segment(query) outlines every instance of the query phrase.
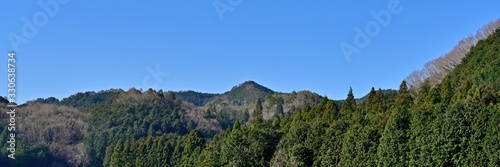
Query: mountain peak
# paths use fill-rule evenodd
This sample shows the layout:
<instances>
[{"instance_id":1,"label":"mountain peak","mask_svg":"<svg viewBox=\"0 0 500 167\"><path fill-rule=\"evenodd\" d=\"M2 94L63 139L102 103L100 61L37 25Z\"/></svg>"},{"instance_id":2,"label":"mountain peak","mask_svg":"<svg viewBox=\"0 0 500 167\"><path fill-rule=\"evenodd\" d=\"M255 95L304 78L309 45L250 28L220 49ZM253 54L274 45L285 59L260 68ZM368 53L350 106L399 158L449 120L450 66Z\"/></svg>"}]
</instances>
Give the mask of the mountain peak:
<instances>
[{"instance_id":1,"label":"mountain peak","mask_svg":"<svg viewBox=\"0 0 500 167\"><path fill-rule=\"evenodd\" d=\"M232 88L230 92L236 91L237 92L241 91L248 92L255 92L270 93L274 93L274 91L253 81L249 80L251 81L246 81Z\"/></svg>"}]
</instances>

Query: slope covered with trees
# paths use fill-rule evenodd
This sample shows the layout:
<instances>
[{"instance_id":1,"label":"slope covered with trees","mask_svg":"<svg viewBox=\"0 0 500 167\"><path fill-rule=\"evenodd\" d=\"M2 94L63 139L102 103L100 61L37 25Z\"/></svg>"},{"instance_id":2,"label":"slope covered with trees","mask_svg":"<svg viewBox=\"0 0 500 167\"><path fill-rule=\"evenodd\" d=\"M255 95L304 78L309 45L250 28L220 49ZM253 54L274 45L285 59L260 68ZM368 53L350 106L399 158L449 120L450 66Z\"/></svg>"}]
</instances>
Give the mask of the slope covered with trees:
<instances>
[{"instance_id":1,"label":"slope covered with trees","mask_svg":"<svg viewBox=\"0 0 500 167\"><path fill-rule=\"evenodd\" d=\"M251 123L242 125L237 120L232 127L222 132L203 145L203 141L185 143L185 149L188 145L191 149L183 151L182 155L190 155L201 152L201 156L182 156L181 161L173 166L500 166L500 160L500 112L500 93L499 89L500 77L500 30L477 43L458 66L438 84L431 86L428 80L424 81L418 92L413 95L404 80L393 100L385 96L383 92L372 89L366 101L357 105L351 89L346 99L339 108L334 102L325 98L319 104L296 109L292 116L286 115L266 120L262 118L262 103L258 100Z\"/></svg>"},{"instance_id":2,"label":"slope covered with trees","mask_svg":"<svg viewBox=\"0 0 500 167\"><path fill-rule=\"evenodd\" d=\"M450 61L448 71L438 79L430 77L421 77L419 82L404 80L397 91L372 88L369 94L360 100L349 90L345 100L335 101L308 91L285 93L276 92L252 81L245 82L222 94L206 94L194 92L169 92L152 90L142 91L133 88L127 91L111 89L107 91L79 93L59 101L55 98L38 99L19 106L17 116L19 124L16 131L18 147L16 161L6 159L7 150L0 151L0 166L51 166L54 161L69 166L215 166L378 166L500 166L500 30L492 31L487 27L488 36L475 42L460 60ZM6 120L11 116L0 112L0 143L5 145L8 133ZM6 99L0 98L0 110L6 112Z\"/></svg>"},{"instance_id":3,"label":"slope covered with trees","mask_svg":"<svg viewBox=\"0 0 500 167\"><path fill-rule=\"evenodd\" d=\"M351 90L339 110L332 101L325 100L314 107L306 107L295 112L292 117L286 117L267 121L263 124L254 124L241 127L238 129L248 129L247 133L240 133L236 130L226 131L206 146L205 157L220 157L211 162L212 166L234 166L231 164L243 164L235 166L422 166L500 166L499 128L500 96L499 86L500 80L500 31L498 30L486 39L480 41L471 50L460 64L438 84L433 87L426 80L417 95L412 96L406 82L402 82L394 101L388 102L381 92L375 92L373 88L366 102L356 105ZM226 153L223 148L232 143L244 143L247 141L261 148L270 148L256 153L244 145L239 146L236 153ZM249 132L263 130L274 135L260 135L260 137L269 139L259 141ZM225 156L230 156L236 161L224 160ZM272 154L272 159L264 158ZM276 145L273 141L280 141ZM252 161L256 158L261 161Z\"/></svg>"},{"instance_id":4,"label":"slope covered with trees","mask_svg":"<svg viewBox=\"0 0 500 167\"><path fill-rule=\"evenodd\" d=\"M7 156L10 152L5 149L0 150L0 166L49 166L54 162L75 166L83 166L87 164L89 159L84 142L84 138L87 134L89 115L81 112L72 107L62 106L51 104L35 103L37 104L28 104L21 107L16 110L16 127L15 131L16 139L16 160L10 160ZM0 125L0 141L2 148L7 148L7 141L10 135L7 127L10 116L5 112L8 108L0 107L2 112L0 115L2 121Z\"/></svg>"}]
</instances>

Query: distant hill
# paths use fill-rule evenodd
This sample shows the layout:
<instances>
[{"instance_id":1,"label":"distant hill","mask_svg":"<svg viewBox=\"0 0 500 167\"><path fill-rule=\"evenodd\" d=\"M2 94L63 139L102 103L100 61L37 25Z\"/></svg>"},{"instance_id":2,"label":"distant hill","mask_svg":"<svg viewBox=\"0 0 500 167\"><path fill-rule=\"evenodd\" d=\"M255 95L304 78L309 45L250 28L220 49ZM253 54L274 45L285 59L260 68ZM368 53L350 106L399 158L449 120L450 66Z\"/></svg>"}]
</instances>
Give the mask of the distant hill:
<instances>
[{"instance_id":1,"label":"distant hill","mask_svg":"<svg viewBox=\"0 0 500 167\"><path fill-rule=\"evenodd\" d=\"M253 81L247 81L233 87L231 90L221 94L217 94L201 93L192 91L182 92L172 92L177 98L193 104L191 108L186 114L188 118L196 121L201 129L214 129L210 127L213 121L217 122L220 126L221 130L231 126L237 118L238 120L246 122L252 118L258 100L261 100L263 108L264 118L267 119L281 115L287 114L291 114L296 108L300 108L306 105L313 105L319 103L323 97L319 96L318 94L306 91L287 93L276 92Z\"/></svg>"},{"instance_id":2,"label":"distant hill","mask_svg":"<svg viewBox=\"0 0 500 167\"><path fill-rule=\"evenodd\" d=\"M217 96L210 100L209 103L224 103L232 105L242 105L246 103L256 102L258 98L263 99L267 96L267 95L272 94L275 92L271 90L270 89L259 84L253 81L247 81L245 82L233 87L230 91L224 93L219 96Z\"/></svg>"},{"instance_id":3,"label":"distant hill","mask_svg":"<svg viewBox=\"0 0 500 167\"><path fill-rule=\"evenodd\" d=\"M61 158L65 159L67 164L83 164L98 165L106 161L106 153L107 147L114 144L120 139L140 139L149 136L159 136L167 134L173 134L181 136L186 135L190 130L197 129L207 138L211 138L220 132L232 126L237 118L243 123L248 122L254 117L257 101L261 101L263 109L263 118L270 119L290 115L295 111L307 106L312 106L320 103L323 97L313 92L305 91L286 93L276 92L253 81L247 81L233 87L228 91L222 94L210 93L203 93L192 91L173 91L151 90L143 91L132 88L127 91L120 89L108 89L110 90L80 92L60 100L53 97L31 100L20 106L20 111L30 111L31 115L42 107L45 114L70 112L66 115L61 115L49 121L70 121L58 126L49 126L45 128L37 127L42 130L51 132L78 135L78 138L69 141L76 144L59 142L36 137L36 140L23 140L19 141L31 146L44 142L63 147L72 148L86 146L85 150L79 150L66 151L61 148L41 148L48 149L42 153L48 154L57 151L54 157L45 157L46 160ZM89 152L89 157L69 157L62 153L69 152L80 155L83 151ZM71 133L67 130L53 129L72 125L79 125L72 129L78 129L78 133ZM25 127L24 129L38 129L34 127ZM24 125L35 126L34 123ZM87 132L80 130L88 128ZM0 102L6 101L0 98ZM77 120L78 124L72 123Z\"/></svg>"},{"instance_id":4,"label":"distant hill","mask_svg":"<svg viewBox=\"0 0 500 167\"><path fill-rule=\"evenodd\" d=\"M108 89L110 90L105 90L97 92L91 91L80 93L75 94L61 100L60 103L62 105L71 106L80 109L85 109L96 105L104 102L114 97L119 94L123 93L125 92L121 89Z\"/></svg>"},{"instance_id":5,"label":"distant hill","mask_svg":"<svg viewBox=\"0 0 500 167\"><path fill-rule=\"evenodd\" d=\"M61 100L52 97L35 99L16 108L16 161L8 160L9 149L0 150L0 166L54 166L54 162L61 162L62 166L154 166L158 164L166 166L500 166L500 41L500 29L486 38L478 41L458 64L444 64L454 66L438 83L428 78L419 83L418 91L413 92L404 80L398 90L373 90L367 95L356 100L350 89L346 100L334 101L308 91L283 93L274 91L253 81L246 81L221 94L200 93L194 91L168 92L151 89L144 91L133 88L126 91L115 89L77 93ZM0 142L6 146L11 134L9 122L12 116L6 112L0 112ZM6 98L0 98L0 110L7 111Z\"/></svg>"},{"instance_id":6,"label":"distant hill","mask_svg":"<svg viewBox=\"0 0 500 167\"><path fill-rule=\"evenodd\" d=\"M220 95L221 94L203 93L197 92L190 90L188 91L184 91L172 92L175 96L177 98L181 100L183 100L187 102L192 103L196 106L202 106L208 101L215 97Z\"/></svg>"},{"instance_id":7,"label":"distant hill","mask_svg":"<svg viewBox=\"0 0 500 167\"><path fill-rule=\"evenodd\" d=\"M367 97L355 100L351 90L339 111L331 101L325 99L320 103L297 111L290 117L272 119L268 121L254 119L249 123L241 126L237 121L231 130L225 131L206 144L197 145L204 150L195 152L197 156L186 162L193 162L194 166L341 166L500 166L500 158L500 28L486 38L480 40L458 64L442 61L447 66L456 66L444 76L441 82L434 82L432 78L423 80L417 92L411 90L406 81L402 81L398 90L376 91L372 89ZM208 157L201 160L196 157Z\"/></svg>"},{"instance_id":8,"label":"distant hill","mask_svg":"<svg viewBox=\"0 0 500 167\"><path fill-rule=\"evenodd\" d=\"M382 91L383 94L387 96L388 94L390 97L391 93L394 97L396 95L397 91L398 90L390 89L384 89L380 90L376 90L378 91ZM358 99L356 99L356 102L359 104L363 102L368 100L369 96L369 94L366 95Z\"/></svg>"},{"instance_id":9,"label":"distant hill","mask_svg":"<svg viewBox=\"0 0 500 167\"><path fill-rule=\"evenodd\" d=\"M397 90L389 89L382 89L380 90L376 90L377 92L380 91L385 95L388 100L390 100L394 98L397 92ZM355 102L358 104L360 104L368 100L369 96L369 93L360 98L355 98ZM335 100L335 104L340 107L345 100Z\"/></svg>"}]
</instances>

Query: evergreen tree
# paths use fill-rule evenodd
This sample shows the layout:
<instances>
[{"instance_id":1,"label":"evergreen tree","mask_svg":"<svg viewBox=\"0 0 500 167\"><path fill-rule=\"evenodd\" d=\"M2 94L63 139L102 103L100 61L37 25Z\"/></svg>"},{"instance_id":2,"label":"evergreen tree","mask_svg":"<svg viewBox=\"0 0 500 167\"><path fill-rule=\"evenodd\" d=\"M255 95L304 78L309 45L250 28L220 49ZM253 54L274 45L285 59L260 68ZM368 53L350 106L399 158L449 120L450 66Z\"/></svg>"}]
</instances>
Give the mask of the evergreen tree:
<instances>
[{"instance_id":1,"label":"evergreen tree","mask_svg":"<svg viewBox=\"0 0 500 167\"><path fill-rule=\"evenodd\" d=\"M113 150L113 153L111 157L110 163L110 167L119 167L123 165L121 164L124 164L126 160L124 159L125 155L123 153L124 150L123 141L120 139Z\"/></svg>"},{"instance_id":2,"label":"evergreen tree","mask_svg":"<svg viewBox=\"0 0 500 167\"><path fill-rule=\"evenodd\" d=\"M103 162L103 166L105 167L109 167L110 165L111 157L113 153L113 146L111 146L113 145L109 146L106 148L106 152L105 157Z\"/></svg>"},{"instance_id":3,"label":"evergreen tree","mask_svg":"<svg viewBox=\"0 0 500 167\"><path fill-rule=\"evenodd\" d=\"M342 102L342 107L343 111L351 111L351 112L355 110L356 106L356 102L354 98L354 95L352 91L352 86L349 90L347 97L344 102L343 104Z\"/></svg>"},{"instance_id":4,"label":"evergreen tree","mask_svg":"<svg viewBox=\"0 0 500 167\"><path fill-rule=\"evenodd\" d=\"M188 167L197 166L201 163L199 157L204 146L205 142L201 134L198 130L192 130L187 137L185 141L184 150L182 153L181 161L179 166L182 167Z\"/></svg>"},{"instance_id":5,"label":"evergreen tree","mask_svg":"<svg viewBox=\"0 0 500 167\"><path fill-rule=\"evenodd\" d=\"M250 118L250 115L248 109L245 109L242 120L244 124L245 123L248 122Z\"/></svg>"},{"instance_id":6,"label":"evergreen tree","mask_svg":"<svg viewBox=\"0 0 500 167\"><path fill-rule=\"evenodd\" d=\"M148 162L147 159L148 152L147 151L147 142L143 141L141 143L140 141L137 149L137 153L138 153L136 158L135 159L135 166L138 167L146 166L147 162Z\"/></svg>"},{"instance_id":7,"label":"evergreen tree","mask_svg":"<svg viewBox=\"0 0 500 167\"><path fill-rule=\"evenodd\" d=\"M277 105L275 117L280 117L284 116L284 112L283 105L280 103L277 104Z\"/></svg>"},{"instance_id":8,"label":"evergreen tree","mask_svg":"<svg viewBox=\"0 0 500 167\"><path fill-rule=\"evenodd\" d=\"M407 143L409 139L409 135L408 132L410 124L410 118L411 118L409 109L412 102L411 96L409 92L405 81L403 81L400 86L396 99L396 105L391 112L391 116L388 121L380 142L378 149L378 154L379 160L378 162L380 166L407 166L408 160L407 153L409 150Z\"/></svg>"},{"instance_id":9,"label":"evergreen tree","mask_svg":"<svg viewBox=\"0 0 500 167\"><path fill-rule=\"evenodd\" d=\"M263 109L261 99L259 98L256 104L256 108L255 108L253 120L252 122L255 124L259 124L263 122L264 121L263 118Z\"/></svg>"},{"instance_id":10,"label":"evergreen tree","mask_svg":"<svg viewBox=\"0 0 500 167\"><path fill-rule=\"evenodd\" d=\"M213 144L209 144L203 151L202 153L203 159L200 166L207 167L216 167L221 166L217 163L219 159L218 158L216 155L216 149L214 145Z\"/></svg>"}]
</instances>

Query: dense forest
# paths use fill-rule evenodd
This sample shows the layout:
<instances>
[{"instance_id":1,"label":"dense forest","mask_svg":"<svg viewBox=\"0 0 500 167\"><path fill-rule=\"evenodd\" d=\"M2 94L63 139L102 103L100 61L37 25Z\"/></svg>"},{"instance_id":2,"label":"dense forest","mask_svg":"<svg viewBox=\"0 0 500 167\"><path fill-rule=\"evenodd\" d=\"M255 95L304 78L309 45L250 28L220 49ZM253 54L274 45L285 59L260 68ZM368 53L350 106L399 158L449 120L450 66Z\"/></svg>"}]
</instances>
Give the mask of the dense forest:
<instances>
[{"instance_id":1,"label":"dense forest","mask_svg":"<svg viewBox=\"0 0 500 167\"><path fill-rule=\"evenodd\" d=\"M475 42L460 60L449 61L449 71L437 77L425 76L415 76L411 82L402 81L398 90L385 90L372 88L368 95L356 99L350 88L344 100L335 101L308 91L286 93L276 92L252 81L248 81L234 87L230 91L220 94L199 93L192 91L177 92L158 90L139 90L132 88L128 90L112 89L103 91L78 93L60 101L55 98L40 98L21 105L17 114L18 123L16 160L9 160L5 149L0 150L0 166L53 166L54 162L66 166L147 166L212 167L225 166L394 166L500 166L500 28ZM5 146L8 134L6 121L9 116L1 111L0 144ZM0 97L0 110L5 111L7 101Z\"/></svg>"}]
</instances>

